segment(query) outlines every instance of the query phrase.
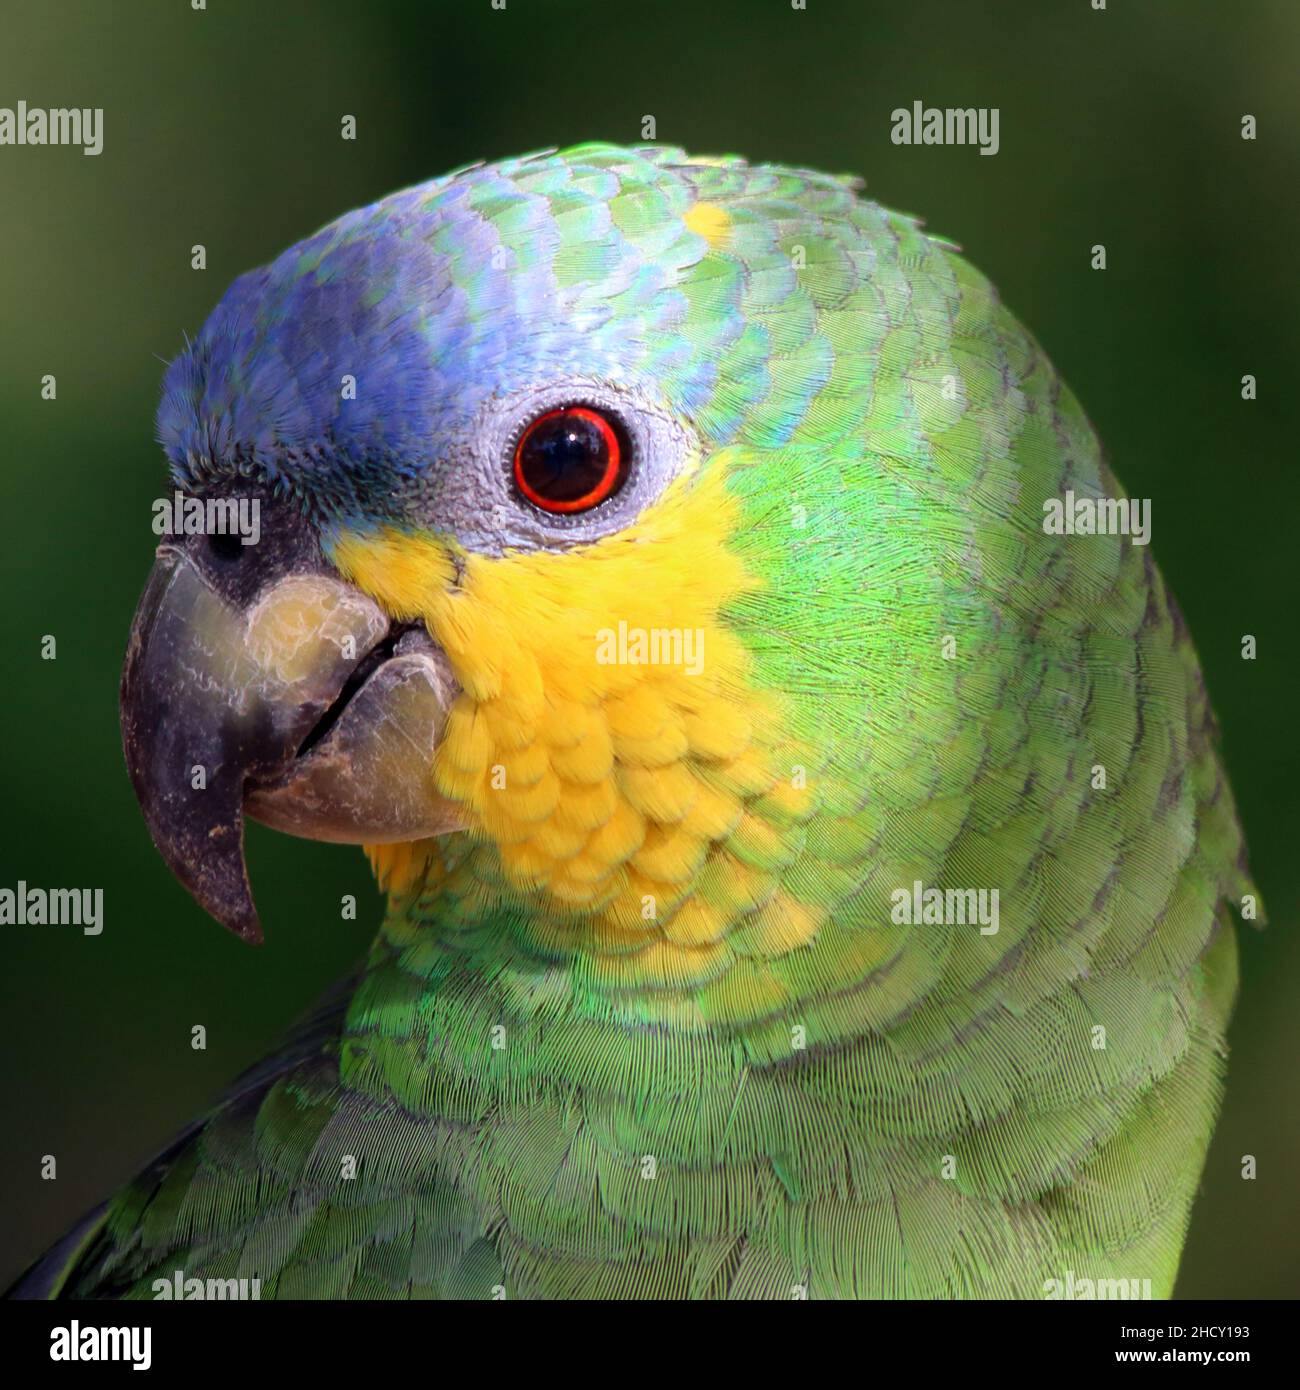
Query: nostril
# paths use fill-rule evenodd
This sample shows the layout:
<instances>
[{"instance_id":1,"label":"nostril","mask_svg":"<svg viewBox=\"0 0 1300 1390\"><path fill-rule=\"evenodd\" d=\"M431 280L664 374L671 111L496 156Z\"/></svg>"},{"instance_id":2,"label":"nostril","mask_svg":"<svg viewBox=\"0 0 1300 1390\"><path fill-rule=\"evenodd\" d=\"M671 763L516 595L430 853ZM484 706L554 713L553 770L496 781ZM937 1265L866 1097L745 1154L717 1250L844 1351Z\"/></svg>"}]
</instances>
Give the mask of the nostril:
<instances>
[{"instance_id":1,"label":"nostril","mask_svg":"<svg viewBox=\"0 0 1300 1390\"><path fill-rule=\"evenodd\" d=\"M218 559L227 562L232 562L241 558L245 548L241 538L238 534L228 532L210 533L208 537L208 544L210 552Z\"/></svg>"}]
</instances>

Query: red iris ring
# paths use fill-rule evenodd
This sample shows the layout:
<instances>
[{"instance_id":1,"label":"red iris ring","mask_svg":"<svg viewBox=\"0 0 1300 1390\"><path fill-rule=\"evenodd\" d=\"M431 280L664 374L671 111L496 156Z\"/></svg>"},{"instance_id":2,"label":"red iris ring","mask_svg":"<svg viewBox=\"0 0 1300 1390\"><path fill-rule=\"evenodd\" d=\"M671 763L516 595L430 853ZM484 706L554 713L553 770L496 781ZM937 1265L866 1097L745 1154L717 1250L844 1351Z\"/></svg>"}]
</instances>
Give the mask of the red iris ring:
<instances>
[{"instance_id":1,"label":"red iris ring","mask_svg":"<svg viewBox=\"0 0 1300 1390\"><path fill-rule=\"evenodd\" d=\"M526 499L541 509L551 513L572 513L591 509L610 496L620 482L623 465L623 449L618 435L609 421L598 412L585 407L564 407L547 412L533 420L521 436L515 450L513 472L516 485ZM549 499L528 482L523 464L523 452L534 433L541 425L559 418L577 418L595 426L605 447L605 467L598 481L580 497L564 500Z\"/></svg>"}]
</instances>

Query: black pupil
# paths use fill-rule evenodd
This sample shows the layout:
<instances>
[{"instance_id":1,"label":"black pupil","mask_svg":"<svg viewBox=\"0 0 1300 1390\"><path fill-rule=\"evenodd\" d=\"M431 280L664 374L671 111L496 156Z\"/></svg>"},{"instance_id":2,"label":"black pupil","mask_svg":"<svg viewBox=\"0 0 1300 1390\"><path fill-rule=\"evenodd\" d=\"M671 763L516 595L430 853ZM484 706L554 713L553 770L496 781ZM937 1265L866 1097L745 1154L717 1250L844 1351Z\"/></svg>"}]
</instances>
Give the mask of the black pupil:
<instances>
[{"instance_id":1,"label":"black pupil","mask_svg":"<svg viewBox=\"0 0 1300 1390\"><path fill-rule=\"evenodd\" d=\"M596 422L580 415L565 413L540 421L529 431L520 451L520 467L523 479L540 496L554 502L574 502L585 497L598 487L605 474L608 462L607 442Z\"/></svg>"}]
</instances>

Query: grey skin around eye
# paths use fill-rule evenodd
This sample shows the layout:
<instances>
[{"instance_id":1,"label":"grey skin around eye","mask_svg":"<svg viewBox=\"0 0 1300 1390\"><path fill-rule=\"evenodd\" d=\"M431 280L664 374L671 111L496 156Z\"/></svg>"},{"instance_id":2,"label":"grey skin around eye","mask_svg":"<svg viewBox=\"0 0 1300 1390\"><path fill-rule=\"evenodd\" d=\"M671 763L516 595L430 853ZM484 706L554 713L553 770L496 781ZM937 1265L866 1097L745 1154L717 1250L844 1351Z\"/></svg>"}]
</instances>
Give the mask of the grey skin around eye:
<instances>
[{"instance_id":1,"label":"grey skin around eye","mask_svg":"<svg viewBox=\"0 0 1300 1390\"><path fill-rule=\"evenodd\" d=\"M456 439L438 442L435 463L414 488L418 495L410 499L410 510L432 529L454 535L467 550L494 555L509 549L530 550L564 548L591 542L628 527L680 471L699 447L693 433L658 405L636 391L577 378L527 388L486 399ZM519 494L513 480L513 455L517 440L534 418L570 404L588 406L619 420L632 452L627 479L617 493L588 512L565 515L546 513Z\"/></svg>"}]
</instances>

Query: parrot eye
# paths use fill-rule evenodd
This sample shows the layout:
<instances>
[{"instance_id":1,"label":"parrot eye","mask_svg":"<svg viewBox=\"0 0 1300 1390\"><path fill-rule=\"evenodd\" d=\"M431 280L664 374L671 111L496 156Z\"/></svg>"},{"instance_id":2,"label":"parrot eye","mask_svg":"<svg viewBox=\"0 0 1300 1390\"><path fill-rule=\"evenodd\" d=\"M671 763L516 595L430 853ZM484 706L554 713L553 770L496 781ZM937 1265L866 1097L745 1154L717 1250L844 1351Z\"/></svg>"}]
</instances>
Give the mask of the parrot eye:
<instances>
[{"instance_id":1,"label":"parrot eye","mask_svg":"<svg viewBox=\"0 0 1300 1390\"><path fill-rule=\"evenodd\" d=\"M569 406L542 413L525 428L516 445L512 472L518 490L531 503L547 513L571 514L589 511L617 493L627 478L630 450L627 437L620 423L614 417L587 406Z\"/></svg>"}]
</instances>

